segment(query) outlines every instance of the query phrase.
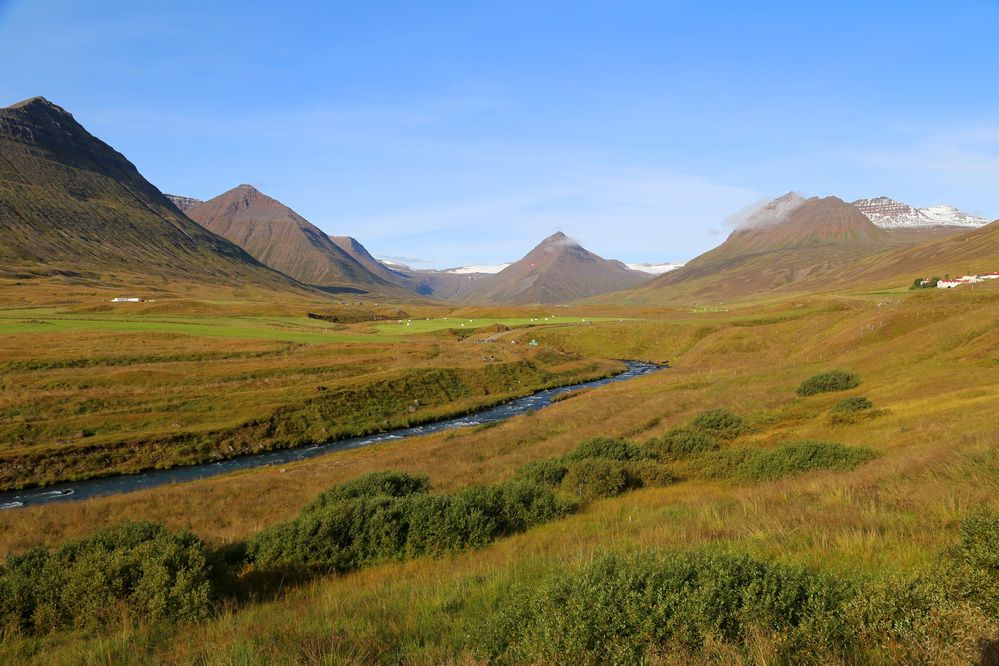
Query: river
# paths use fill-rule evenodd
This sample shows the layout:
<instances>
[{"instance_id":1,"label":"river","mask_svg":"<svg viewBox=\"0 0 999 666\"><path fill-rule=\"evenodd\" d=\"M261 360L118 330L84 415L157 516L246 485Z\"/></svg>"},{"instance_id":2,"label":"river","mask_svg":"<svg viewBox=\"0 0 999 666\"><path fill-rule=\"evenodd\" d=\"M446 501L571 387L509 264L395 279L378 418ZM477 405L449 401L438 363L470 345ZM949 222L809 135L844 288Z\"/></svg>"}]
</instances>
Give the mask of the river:
<instances>
[{"instance_id":1,"label":"river","mask_svg":"<svg viewBox=\"0 0 999 666\"><path fill-rule=\"evenodd\" d=\"M0 493L0 510L13 509L60 501L80 500L100 496L127 493L172 483L186 482L254 468L291 463L337 452L392 440L398 440L457 428L474 426L501 421L549 406L556 396L571 391L625 381L654 372L661 368L654 364L626 360L627 369L623 372L607 378L544 390L466 415L366 436L353 437L311 446L252 454L215 462L70 482L64 482L41 488Z\"/></svg>"}]
</instances>

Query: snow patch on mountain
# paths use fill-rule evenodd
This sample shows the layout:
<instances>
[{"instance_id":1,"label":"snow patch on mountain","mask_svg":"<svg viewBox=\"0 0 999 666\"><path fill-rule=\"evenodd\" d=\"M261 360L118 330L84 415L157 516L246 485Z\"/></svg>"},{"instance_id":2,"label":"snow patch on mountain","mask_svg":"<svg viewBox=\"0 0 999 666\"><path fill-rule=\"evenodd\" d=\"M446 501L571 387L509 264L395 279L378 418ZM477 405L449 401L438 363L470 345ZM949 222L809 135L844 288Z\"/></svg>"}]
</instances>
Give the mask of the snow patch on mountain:
<instances>
[{"instance_id":1,"label":"snow patch on mountain","mask_svg":"<svg viewBox=\"0 0 999 666\"><path fill-rule=\"evenodd\" d=\"M456 274L470 274L477 273L494 274L499 272L511 265L510 263L502 263L504 264L492 265L472 265L448 269L442 272Z\"/></svg>"},{"instance_id":2,"label":"snow patch on mountain","mask_svg":"<svg viewBox=\"0 0 999 666\"><path fill-rule=\"evenodd\" d=\"M953 226L975 228L989 223L988 219L969 214L949 205L939 205L922 208L916 207L882 196L868 199L861 199L851 203L863 213L878 227L889 229L917 228L939 226Z\"/></svg>"},{"instance_id":3,"label":"snow patch on mountain","mask_svg":"<svg viewBox=\"0 0 999 666\"><path fill-rule=\"evenodd\" d=\"M661 263L657 264L649 263L627 263L626 265L629 269L646 273L653 275L659 275L682 267L685 264L679 263Z\"/></svg>"}]
</instances>

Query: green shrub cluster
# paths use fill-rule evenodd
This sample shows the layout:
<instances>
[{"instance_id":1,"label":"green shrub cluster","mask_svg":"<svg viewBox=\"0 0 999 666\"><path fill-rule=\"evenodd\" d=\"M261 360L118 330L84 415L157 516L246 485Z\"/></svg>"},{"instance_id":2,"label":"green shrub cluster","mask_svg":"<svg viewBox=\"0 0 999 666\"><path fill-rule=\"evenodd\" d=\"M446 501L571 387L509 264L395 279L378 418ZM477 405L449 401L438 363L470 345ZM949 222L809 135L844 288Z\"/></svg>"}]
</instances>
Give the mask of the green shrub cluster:
<instances>
[{"instance_id":1,"label":"green shrub cluster","mask_svg":"<svg viewBox=\"0 0 999 666\"><path fill-rule=\"evenodd\" d=\"M720 439L733 439L743 432L745 427L743 419L726 409L712 409L701 412L691 422L691 427L695 430Z\"/></svg>"},{"instance_id":2,"label":"green shrub cluster","mask_svg":"<svg viewBox=\"0 0 999 666\"><path fill-rule=\"evenodd\" d=\"M874 409L874 404L868 398L861 396L853 396L841 400L831 408L830 412L834 414L855 414L860 412L869 411Z\"/></svg>"},{"instance_id":3,"label":"green shrub cluster","mask_svg":"<svg viewBox=\"0 0 999 666\"><path fill-rule=\"evenodd\" d=\"M999 512L986 508L979 508L962 522L959 541L951 553L950 564L946 576L951 581L953 593L959 598L978 606L987 616L999 618Z\"/></svg>"},{"instance_id":4,"label":"green shrub cluster","mask_svg":"<svg viewBox=\"0 0 999 666\"><path fill-rule=\"evenodd\" d=\"M618 495L629 490L647 486L661 486L670 484L676 480L670 472L655 460L654 454L644 448L623 440L600 437L582 442L573 452L559 458L552 458L529 463L518 470L517 477L569 492L586 501Z\"/></svg>"},{"instance_id":5,"label":"green shrub cluster","mask_svg":"<svg viewBox=\"0 0 999 666\"><path fill-rule=\"evenodd\" d=\"M875 417L882 413L881 411L876 409L873 403L865 397L859 396L855 396L842 399L830 409L829 418L830 423L837 425L852 424L864 419Z\"/></svg>"},{"instance_id":6,"label":"green shrub cluster","mask_svg":"<svg viewBox=\"0 0 999 666\"><path fill-rule=\"evenodd\" d=\"M427 493L425 479L396 473L378 473L332 489L304 508L297 518L264 530L249 541L247 551L249 559L261 569L286 568L305 570L346 571L377 562L453 552L467 548L482 547L498 538L565 515L573 508L571 504L556 497L550 488L523 479L486 487L473 486L451 494L432 495Z\"/></svg>"},{"instance_id":7,"label":"green shrub cluster","mask_svg":"<svg viewBox=\"0 0 999 666\"><path fill-rule=\"evenodd\" d=\"M697 652L708 641L745 645L757 630L767 635L780 633L787 658L832 647L849 636L838 613L852 592L847 584L800 568L735 555L698 551L659 555L603 556L581 569L557 573L535 587L516 589L502 600L486 645L491 660L520 663L639 663L670 651Z\"/></svg>"},{"instance_id":8,"label":"green shrub cluster","mask_svg":"<svg viewBox=\"0 0 999 666\"><path fill-rule=\"evenodd\" d=\"M876 457L875 451L861 447L849 447L834 443L810 441L800 441L768 449L748 448L732 448L707 453L697 459L699 473L711 478L728 478L742 480L771 480L818 469L849 470Z\"/></svg>"},{"instance_id":9,"label":"green shrub cluster","mask_svg":"<svg viewBox=\"0 0 999 666\"><path fill-rule=\"evenodd\" d=\"M38 547L22 555L11 555L0 570L0 628L41 632L60 628L95 627L125 620L177 621L202 618L208 613L213 590L205 545L194 535L184 532L172 532L159 525L139 521L98 532L86 538L68 542L52 552Z\"/></svg>"},{"instance_id":10,"label":"green shrub cluster","mask_svg":"<svg viewBox=\"0 0 999 666\"><path fill-rule=\"evenodd\" d=\"M799 396L809 396L821 393L848 390L860 385L860 378L854 373L841 369L837 369L817 374L804 381L797 387L796 392Z\"/></svg>"},{"instance_id":11,"label":"green shrub cluster","mask_svg":"<svg viewBox=\"0 0 999 666\"><path fill-rule=\"evenodd\" d=\"M645 445L646 449L661 461L673 461L720 449L719 444L715 438L700 430L684 427L679 427L671 430L661 437L651 439Z\"/></svg>"}]
</instances>

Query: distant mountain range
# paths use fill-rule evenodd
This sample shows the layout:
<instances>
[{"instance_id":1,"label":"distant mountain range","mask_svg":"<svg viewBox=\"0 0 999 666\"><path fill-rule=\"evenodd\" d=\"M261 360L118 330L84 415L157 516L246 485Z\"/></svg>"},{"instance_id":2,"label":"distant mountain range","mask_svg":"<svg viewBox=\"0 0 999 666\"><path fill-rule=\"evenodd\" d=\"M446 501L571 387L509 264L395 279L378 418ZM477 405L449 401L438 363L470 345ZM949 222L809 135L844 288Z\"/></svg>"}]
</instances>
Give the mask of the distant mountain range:
<instances>
[{"instance_id":1,"label":"distant mountain range","mask_svg":"<svg viewBox=\"0 0 999 666\"><path fill-rule=\"evenodd\" d=\"M71 279L107 284L149 283L149 277L227 285L257 285L272 289L299 289L300 285L261 264L236 244L209 232L180 212L160 191L144 179L125 157L87 131L69 112L39 96L0 110L0 273L24 278L61 275Z\"/></svg>"},{"instance_id":2,"label":"distant mountain range","mask_svg":"<svg viewBox=\"0 0 999 666\"><path fill-rule=\"evenodd\" d=\"M874 198L857 200L852 203L878 227L889 229L918 228L940 226L952 226L970 228L976 228L989 223L987 219L971 215L949 205L940 205L924 208L917 208L884 196Z\"/></svg>"},{"instance_id":3,"label":"distant mountain range","mask_svg":"<svg viewBox=\"0 0 999 666\"><path fill-rule=\"evenodd\" d=\"M0 278L17 280L47 277L89 284L146 286L185 283L261 288L305 294L306 284L328 292L355 292L402 299L420 298L463 303L515 305L569 302L615 292L613 302L654 303L678 300L723 300L776 291L795 292L846 287L860 280L897 280L908 275L997 270L999 262L999 225L947 205L919 209L883 196L847 203L835 197L805 199L791 192L741 216L728 238L719 246L684 264L625 264L597 256L561 232L548 237L523 258L510 264L468 266L443 270L420 270L374 258L355 237L328 235L286 205L244 184L207 201L161 193L122 155L86 131L67 111L40 97L0 109Z\"/></svg>"}]
</instances>

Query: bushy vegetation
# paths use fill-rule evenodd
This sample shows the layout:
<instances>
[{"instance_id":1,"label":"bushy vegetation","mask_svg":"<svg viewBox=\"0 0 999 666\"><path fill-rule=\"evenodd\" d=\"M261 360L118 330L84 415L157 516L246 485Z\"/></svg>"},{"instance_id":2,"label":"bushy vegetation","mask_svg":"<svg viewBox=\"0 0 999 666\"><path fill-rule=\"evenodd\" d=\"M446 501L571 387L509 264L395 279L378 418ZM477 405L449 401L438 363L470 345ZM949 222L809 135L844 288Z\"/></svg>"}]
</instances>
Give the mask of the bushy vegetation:
<instances>
[{"instance_id":1,"label":"bushy vegetation","mask_svg":"<svg viewBox=\"0 0 999 666\"><path fill-rule=\"evenodd\" d=\"M670 472L656 461L653 453L625 440L598 437L583 442L573 451L562 457L532 462L520 468L517 473L517 477L568 492L586 501L617 495L629 490L647 486L657 486L668 485L676 480Z\"/></svg>"},{"instance_id":2,"label":"bushy vegetation","mask_svg":"<svg viewBox=\"0 0 999 666\"><path fill-rule=\"evenodd\" d=\"M859 396L845 398L840 401L830 409L829 420L831 424L841 425L855 423L860 420L877 416L883 412L877 410L872 402L865 397Z\"/></svg>"},{"instance_id":3,"label":"bushy vegetation","mask_svg":"<svg viewBox=\"0 0 999 666\"><path fill-rule=\"evenodd\" d=\"M844 584L801 568L767 562L744 556L700 551L638 556L604 555L583 568L555 574L536 587L516 590L502 602L488 648L491 659L520 663L573 663L577 664L634 663L668 652L697 652L708 642L747 643L756 631L768 634L779 632L789 654L825 649L847 635L835 616L850 592Z\"/></svg>"},{"instance_id":4,"label":"bushy vegetation","mask_svg":"<svg viewBox=\"0 0 999 666\"><path fill-rule=\"evenodd\" d=\"M572 452L564 458L569 461L576 461L597 458L620 461L634 461L648 458L649 454L641 448L625 440L602 437L598 437L584 441Z\"/></svg>"},{"instance_id":5,"label":"bushy vegetation","mask_svg":"<svg viewBox=\"0 0 999 666\"><path fill-rule=\"evenodd\" d=\"M661 437L651 439L645 445L652 455L663 461L676 461L694 455L717 450L721 447L716 439L702 431L680 426L671 430Z\"/></svg>"},{"instance_id":6,"label":"bushy vegetation","mask_svg":"<svg viewBox=\"0 0 999 666\"><path fill-rule=\"evenodd\" d=\"M809 396L821 393L848 390L860 385L860 379L855 373L840 369L836 369L814 375L801 383L796 390L799 396Z\"/></svg>"},{"instance_id":7,"label":"bushy vegetation","mask_svg":"<svg viewBox=\"0 0 999 666\"><path fill-rule=\"evenodd\" d=\"M618 495L628 490L641 487L642 481L627 464L617 460L601 458L591 458L573 462L568 466L567 473L562 483L563 487L584 500L591 500Z\"/></svg>"},{"instance_id":8,"label":"bushy vegetation","mask_svg":"<svg viewBox=\"0 0 999 666\"><path fill-rule=\"evenodd\" d=\"M729 478L739 480L771 480L818 469L841 470L852 469L876 456L872 450L861 447L849 447L834 443L807 441L800 441L768 449L752 448L731 448L708 453L697 459L698 473L713 478Z\"/></svg>"},{"instance_id":9,"label":"bushy vegetation","mask_svg":"<svg viewBox=\"0 0 999 666\"><path fill-rule=\"evenodd\" d=\"M572 504L556 497L550 488L526 480L517 480L491 486L473 486L451 494L431 495L426 492L425 479L396 473L380 473L330 490L304 509L296 519L266 529L248 542L248 557L258 568L267 569L285 567L304 570L346 571L377 562L427 555L437 555L486 545L498 538L565 515L572 509Z\"/></svg>"},{"instance_id":10,"label":"bushy vegetation","mask_svg":"<svg viewBox=\"0 0 999 666\"><path fill-rule=\"evenodd\" d=\"M875 409L873 404L868 398L861 396L853 396L841 400L834 405L829 411L834 414L854 414Z\"/></svg>"},{"instance_id":11,"label":"bushy vegetation","mask_svg":"<svg viewBox=\"0 0 999 666\"><path fill-rule=\"evenodd\" d=\"M691 422L691 427L695 430L720 439L731 439L736 437L744 431L745 426L742 418L726 409L712 409L701 412Z\"/></svg>"},{"instance_id":12,"label":"bushy vegetation","mask_svg":"<svg viewBox=\"0 0 999 666\"><path fill-rule=\"evenodd\" d=\"M805 568L744 555L707 550L662 553L604 554L581 568L555 573L533 586L518 586L502 597L482 648L492 661L512 663L638 663L666 658L682 661L757 661L761 653L774 663L856 663L921 662L943 643L959 641L976 617L975 611L953 596L945 579L852 579L816 573Z\"/></svg>"},{"instance_id":13,"label":"bushy vegetation","mask_svg":"<svg viewBox=\"0 0 999 666\"><path fill-rule=\"evenodd\" d=\"M198 619L207 615L213 590L205 546L196 536L185 532L172 532L157 524L140 522L98 532L86 538L69 542L53 551L38 548L21 555L11 555L0 570L0 628L41 632L61 628L92 627L130 620L175 621Z\"/></svg>"}]
</instances>

